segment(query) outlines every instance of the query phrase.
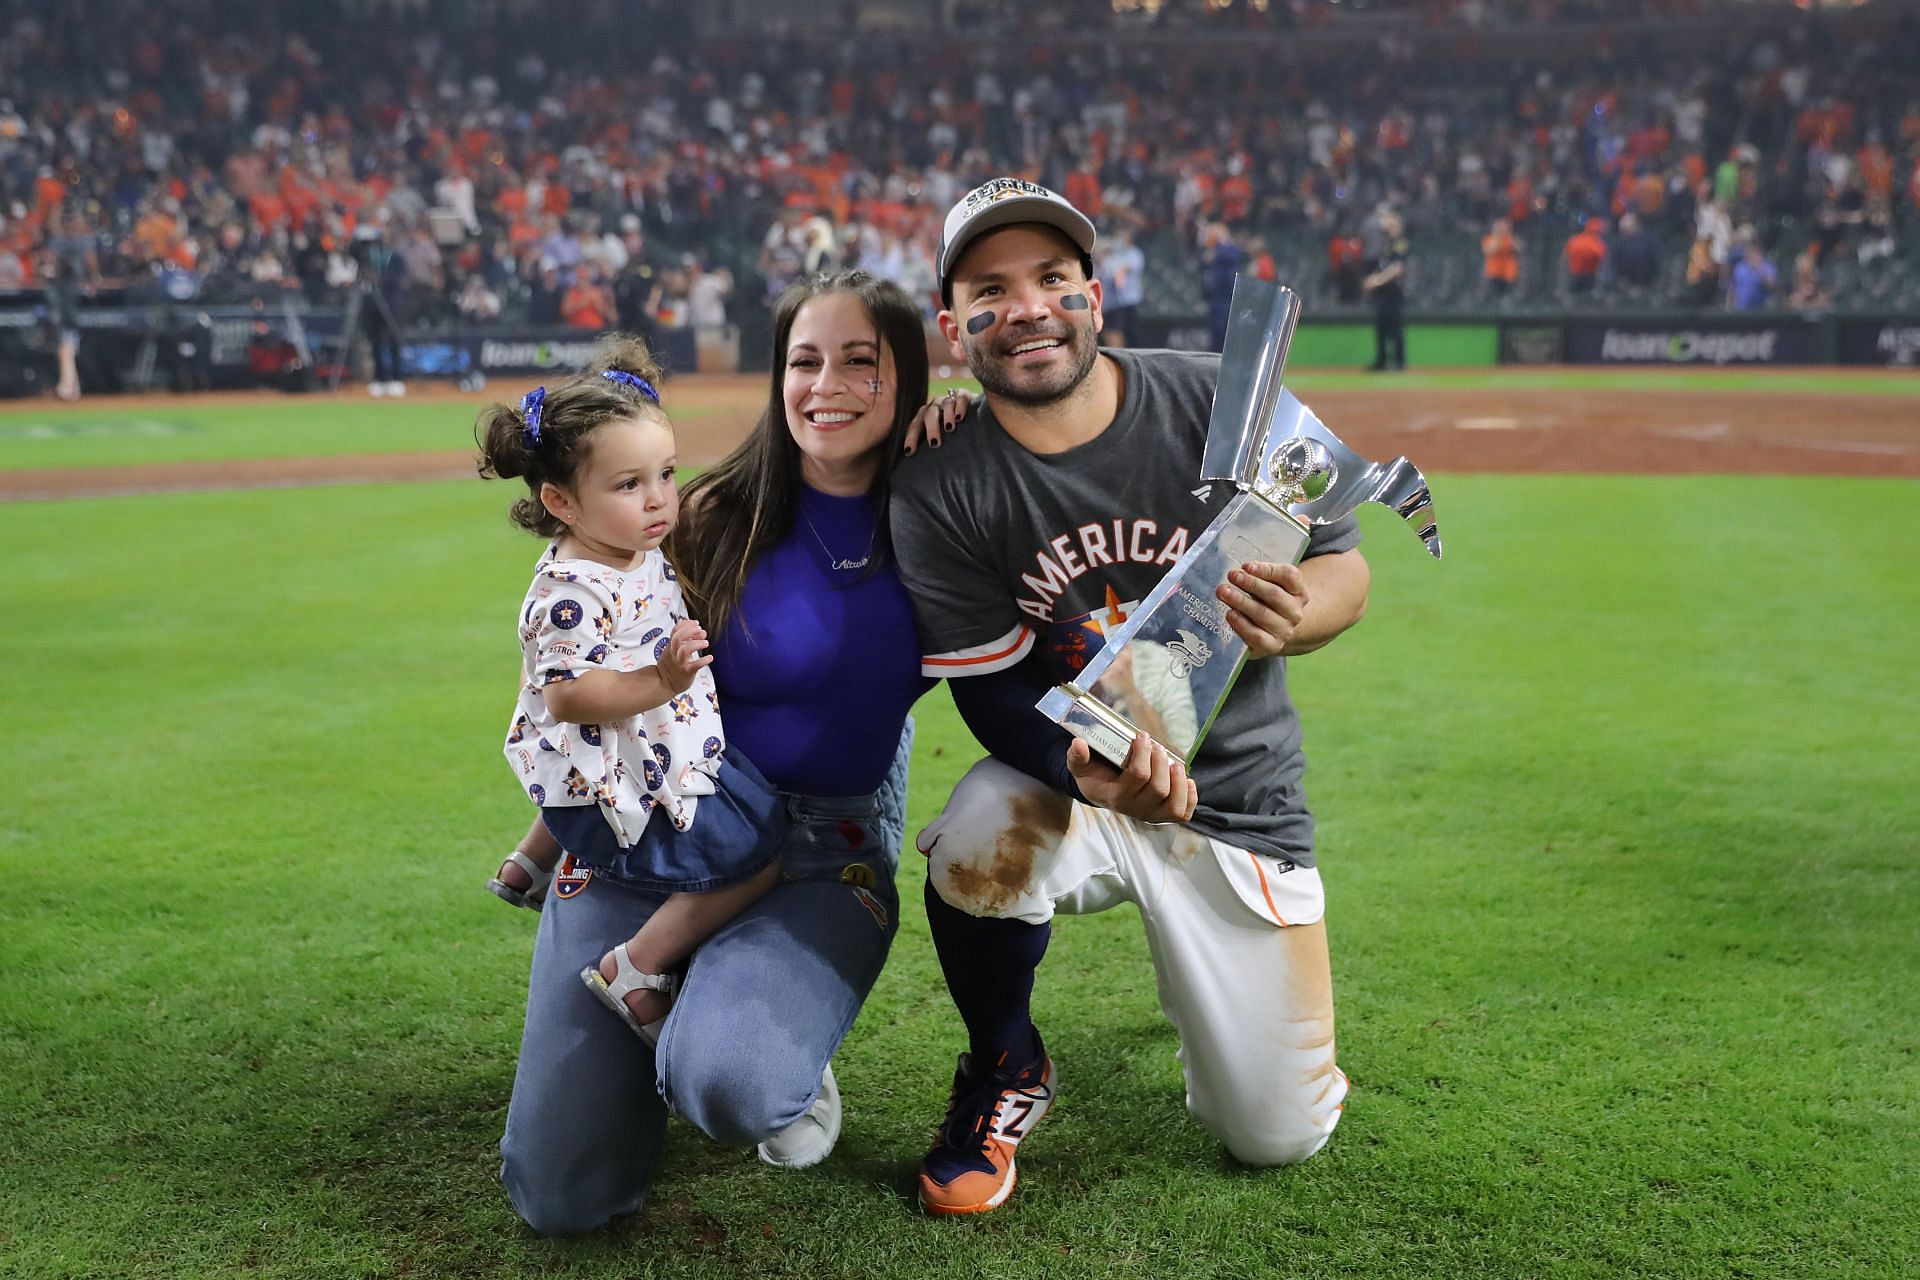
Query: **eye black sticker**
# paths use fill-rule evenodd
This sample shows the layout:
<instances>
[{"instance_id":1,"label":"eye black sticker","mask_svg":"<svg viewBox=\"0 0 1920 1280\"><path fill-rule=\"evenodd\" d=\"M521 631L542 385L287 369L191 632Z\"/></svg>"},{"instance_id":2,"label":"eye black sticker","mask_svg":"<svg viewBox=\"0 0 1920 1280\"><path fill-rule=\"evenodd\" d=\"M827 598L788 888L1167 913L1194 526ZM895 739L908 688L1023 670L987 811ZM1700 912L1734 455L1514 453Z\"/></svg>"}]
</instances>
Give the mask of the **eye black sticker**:
<instances>
[{"instance_id":1,"label":"eye black sticker","mask_svg":"<svg viewBox=\"0 0 1920 1280\"><path fill-rule=\"evenodd\" d=\"M993 326L997 321L997 315L989 311L977 314L969 319L966 327L969 334L976 335Z\"/></svg>"}]
</instances>

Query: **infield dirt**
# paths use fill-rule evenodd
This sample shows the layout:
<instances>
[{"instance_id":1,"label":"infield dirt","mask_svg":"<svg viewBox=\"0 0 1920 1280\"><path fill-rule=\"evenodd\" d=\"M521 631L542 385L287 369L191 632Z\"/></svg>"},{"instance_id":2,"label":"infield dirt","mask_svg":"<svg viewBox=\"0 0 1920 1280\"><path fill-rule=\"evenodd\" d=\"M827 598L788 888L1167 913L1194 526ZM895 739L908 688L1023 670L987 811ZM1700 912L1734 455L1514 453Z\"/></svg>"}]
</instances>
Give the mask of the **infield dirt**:
<instances>
[{"instance_id":1,"label":"infield dirt","mask_svg":"<svg viewBox=\"0 0 1920 1280\"><path fill-rule=\"evenodd\" d=\"M1920 477L1920 396L1831 394L1775 389L1781 377L1756 372L1742 389L1691 387L1677 378L1672 389L1559 390L1527 388L1377 386L1315 389L1306 399L1359 453L1376 458L1410 455L1427 472L1680 474L1795 474ZM475 474L471 452L450 451L0 471L0 502L217 489L454 479ZM689 467L711 465L738 444L751 428L766 394L762 375L699 375L676 380L667 396L670 409L680 410L681 462ZM104 404L133 413L182 404L177 397L93 398L74 408L33 401L35 413L99 412ZM469 415L490 397L423 386L412 396ZM217 393L206 400L227 407L285 404L278 393ZM1861 380L1907 377L1911 374L1862 373ZM338 393L344 402L365 396L357 387Z\"/></svg>"}]
</instances>

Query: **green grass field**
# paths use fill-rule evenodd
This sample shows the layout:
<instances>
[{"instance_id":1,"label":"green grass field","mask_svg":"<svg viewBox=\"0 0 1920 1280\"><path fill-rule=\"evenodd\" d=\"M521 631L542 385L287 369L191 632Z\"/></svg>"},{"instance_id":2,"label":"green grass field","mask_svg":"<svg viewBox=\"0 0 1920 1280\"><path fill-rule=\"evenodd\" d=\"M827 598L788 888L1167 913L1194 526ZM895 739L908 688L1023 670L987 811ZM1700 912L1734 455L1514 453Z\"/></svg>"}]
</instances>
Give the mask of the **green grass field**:
<instances>
[{"instance_id":1,"label":"green grass field","mask_svg":"<svg viewBox=\"0 0 1920 1280\"><path fill-rule=\"evenodd\" d=\"M480 887L528 815L497 752L516 668L511 624L533 543L505 527L500 485L391 485L0 505L0 561L12 594L0 639L8 801L0 810L0 1276L1073 1276L1902 1277L1920 1271L1920 1006L1910 988L1920 961L1920 686L1911 669L1920 616L1920 487L1911 481L1437 476L1448 560L1435 566L1385 512L1365 515L1376 587L1362 627L1294 668L1321 828L1343 1064L1356 1089L1330 1148L1297 1170L1237 1169L1184 1112L1179 1069L1132 911L1063 922L1042 974L1038 1010L1065 1083L1059 1106L1022 1153L1020 1191L981 1222L932 1222L913 1208L911 1171L940 1114L959 1036L917 908L918 859L901 869L909 906L893 959L837 1063L850 1110L839 1150L816 1171L781 1174L678 1123L646 1211L582 1241L541 1241L518 1224L494 1180L534 924ZM912 820L926 822L975 752L941 691L921 705ZM377 430L370 404L342 432Z\"/></svg>"}]
</instances>

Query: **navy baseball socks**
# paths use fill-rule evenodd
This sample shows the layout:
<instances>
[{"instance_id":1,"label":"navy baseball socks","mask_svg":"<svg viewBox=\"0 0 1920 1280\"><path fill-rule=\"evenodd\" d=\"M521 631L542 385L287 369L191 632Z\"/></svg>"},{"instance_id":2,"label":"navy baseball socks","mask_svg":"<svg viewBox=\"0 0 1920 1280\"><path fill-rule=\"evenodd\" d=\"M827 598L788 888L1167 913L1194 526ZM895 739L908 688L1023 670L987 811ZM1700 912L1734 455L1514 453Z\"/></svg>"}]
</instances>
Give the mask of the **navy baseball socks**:
<instances>
[{"instance_id":1,"label":"navy baseball socks","mask_svg":"<svg viewBox=\"0 0 1920 1280\"><path fill-rule=\"evenodd\" d=\"M928 1213L941 1216L980 1213L1000 1206L1016 1182L1015 1153L1019 1143L1045 1115L1054 1098L1057 1076L1028 1011L1034 973L1050 939L1050 925L971 916L945 903L929 884L924 892L932 933L952 997L969 1031L970 1051L960 1055L945 1117L933 1146L922 1162L918 1179L919 1201Z\"/></svg>"}]
</instances>

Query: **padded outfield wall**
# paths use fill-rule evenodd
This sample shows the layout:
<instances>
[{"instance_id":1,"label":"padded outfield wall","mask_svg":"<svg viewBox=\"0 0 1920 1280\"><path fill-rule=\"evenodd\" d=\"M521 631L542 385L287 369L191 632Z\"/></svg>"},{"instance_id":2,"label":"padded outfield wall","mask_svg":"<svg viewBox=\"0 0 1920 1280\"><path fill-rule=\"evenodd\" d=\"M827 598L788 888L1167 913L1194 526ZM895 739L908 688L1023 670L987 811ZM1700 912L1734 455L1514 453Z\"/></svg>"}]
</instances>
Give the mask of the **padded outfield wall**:
<instances>
[{"instance_id":1,"label":"padded outfield wall","mask_svg":"<svg viewBox=\"0 0 1920 1280\"><path fill-rule=\"evenodd\" d=\"M1742 314L1672 310L1574 314L1546 313L1446 316L1410 314L1407 323L1407 359L1410 367L1469 367L1502 364L1553 364L1658 366L1851 365L1920 369L1920 315L1887 313L1822 313L1762 312ZM1295 367L1361 367L1371 362L1374 348L1370 318L1347 314L1301 321L1288 362ZM1147 318L1137 325L1142 344L1204 350L1209 336L1203 319Z\"/></svg>"},{"instance_id":2,"label":"padded outfield wall","mask_svg":"<svg viewBox=\"0 0 1920 1280\"><path fill-rule=\"evenodd\" d=\"M1920 315L1883 313L1709 313L1669 312L1479 314L1451 316L1411 314L1406 325L1409 367L1450 368L1542 364L1665 366L1849 365L1920 369ZM340 357L343 312L283 305L278 310L246 307L88 308L80 313L82 378L91 390L136 390L170 386L187 376L197 386L230 387L274 382L280 364L296 364L325 381ZM598 335L577 330L492 327L411 334L402 344L402 375L413 379L521 376L580 367ZM664 365L671 371L764 371L771 338L767 317L760 313L719 331L661 330L648 335ZM54 340L42 314L0 306L0 398L41 394L51 384ZM1296 368L1361 368L1372 362L1374 347L1370 317L1351 311L1302 320L1288 362ZM1136 320L1137 345L1202 350L1210 338L1204 317L1161 317ZM930 331L929 346L936 369L948 359L944 341ZM364 359L364 344L355 343L361 358L347 360L350 380Z\"/></svg>"}]
</instances>

